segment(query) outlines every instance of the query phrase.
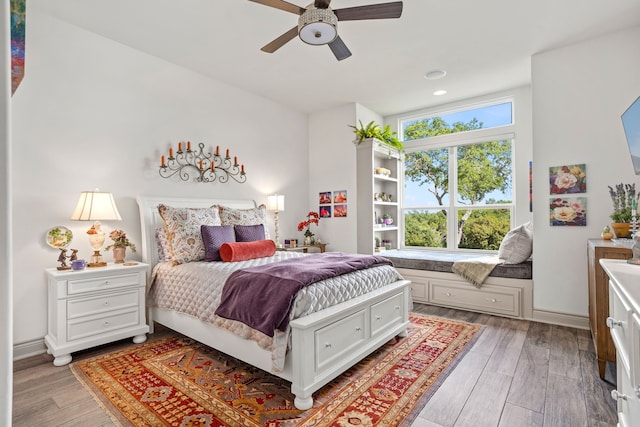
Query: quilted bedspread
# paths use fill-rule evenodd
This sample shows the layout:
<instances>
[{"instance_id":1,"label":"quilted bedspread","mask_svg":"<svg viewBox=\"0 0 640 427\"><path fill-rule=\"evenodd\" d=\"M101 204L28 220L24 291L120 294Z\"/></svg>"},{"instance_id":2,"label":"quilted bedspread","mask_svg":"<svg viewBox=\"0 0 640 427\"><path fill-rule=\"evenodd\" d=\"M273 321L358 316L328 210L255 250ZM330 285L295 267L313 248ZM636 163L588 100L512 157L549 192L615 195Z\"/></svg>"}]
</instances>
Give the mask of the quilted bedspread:
<instances>
[{"instance_id":1,"label":"quilted bedspread","mask_svg":"<svg viewBox=\"0 0 640 427\"><path fill-rule=\"evenodd\" d=\"M151 284L148 291L147 304L187 314L226 329L242 337L255 340L261 347L272 352L273 369L278 372L282 370L290 335L290 328L283 332L276 330L272 338L239 322L216 316L215 311L220 303L223 287L229 275L238 269L246 268L309 255L297 252L277 251L274 256L238 262L194 262L172 266L169 262L157 264L153 270ZM294 301L290 316L292 320L337 304L367 293L403 278L390 264L376 267L322 280L299 291Z\"/></svg>"}]
</instances>

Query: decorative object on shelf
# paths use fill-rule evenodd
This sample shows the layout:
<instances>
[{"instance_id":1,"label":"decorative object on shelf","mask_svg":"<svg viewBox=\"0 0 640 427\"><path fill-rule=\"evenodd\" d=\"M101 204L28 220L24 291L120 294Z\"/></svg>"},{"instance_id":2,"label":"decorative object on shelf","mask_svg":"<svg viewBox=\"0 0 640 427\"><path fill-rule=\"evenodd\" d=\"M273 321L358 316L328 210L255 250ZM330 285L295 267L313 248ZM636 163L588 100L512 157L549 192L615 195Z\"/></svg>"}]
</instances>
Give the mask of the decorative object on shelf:
<instances>
[{"instance_id":1,"label":"decorative object on shelf","mask_svg":"<svg viewBox=\"0 0 640 427\"><path fill-rule=\"evenodd\" d=\"M75 271L77 271L84 270L86 266L86 261L83 259L78 259L71 262L71 269Z\"/></svg>"},{"instance_id":2,"label":"decorative object on shelf","mask_svg":"<svg viewBox=\"0 0 640 427\"><path fill-rule=\"evenodd\" d=\"M58 259L59 264L61 265L57 267L57 270L68 270L72 268L67 264L67 257L68 259L67 253L67 249L63 248L59 248L60 252Z\"/></svg>"},{"instance_id":3,"label":"decorative object on shelf","mask_svg":"<svg viewBox=\"0 0 640 427\"><path fill-rule=\"evenodd\" d=\"M74 211L71 216L71 220L90 221L95 221L87 233L89 236L89 242L94 252L87 267L105 267L107 264L104 260L100 252L105 240L105 234L102 230L100 221L107 220L122 220L117 208L112 194L108 192L102 192L97 190L82 192L80 198Z\"/></svg>"},{"instance_id":4,"label":"decorative object on shelf","mask_svg":"<svg viewBox=\"0 0 640 427\"><path fill-rule=\"evenodd\" d=\"M126 255L126 248L129 247L134 252L136 252L136 248L135 244L130 241L127 237L125 231L120 229L115 229L110 232L109 237L114 243L110 244L106 246L105 250L113 249L113 257L115 263L123 263Z\"/></svg>"},{"instance_id":5,"label":"decorative object on shelf","mask_svg":"<svg viewBox=\"0 0 640 427\"><path fill-rule=\"evenodd\" d=\"M319 227L319 215L316 211L311 211L307 213L306 220L299 223L297 227L298 231L301 231L306 228L304 234L305 238L304 241L306 246L312 244L314 233L311 232L310 227L313 223L314 224Z\"/></svg>"},{"instance_id":6,"label":"decorative object on shelf","mask_svg":"<svg viewBox=\"0 0 640 427\"><path fill-rule=\"evenodd\" d=\"M184 148L182 142L178 143L177 150L174 157L173 148L169 148L169 154L165 161L165 155L161 155L161 162L159 172L163 178L169 178L177 174L184 181L188 181L191 177L191 173L195 173L195 182L214 182L227 183L230 177L237 182L242 183L246 182L246 177L244 164L238 164L237 156L234 156L232 162L230 156L229 149L226 149L224 157L220 155L220 149L217 145L214 153L206 152L204 143L199 143L197 150L192 150L190 141L187 141Z\"/></svg>"},{"instance_id":7,"label":"decorative object on shelf","mask_svg":"<svg viewBox=\"0 0 640 427\"><path fill-rule=\"evenodd\" d=\"M550 194L566 194L585 193L587 189L586 178L586 164L577 164L575 165L567 165L552 167L549 168L549 172Z\"/></svg>"},{"instance_id":8,"label":"decorative object on shelf","mask_svg":"<svg viewBox=\"0 0 640 427\"><path fill-rule=\"evenodd\" d=\"M382 215L382 221L383 225L387 226L391 226L392 225L394 221L392 217L388 214L386 213Z\"/></svg>"},{"instance_id":9,"label":"decorative object on shelf","mask_svg":"<svg viewBox=\"0 0 640 427\"><path fill-rule=\"evenodd\" d=\"M374 170L375 174L384 176L389 177L391 176L391 170L387 168L381 167L376 167Z\"/></svg>"},{"instance_id":10,"label":"decorative object on shelf","mask_svg":"<svg viewBox=\"0 0 640 427\"><path fill-rule=\"evenodd\" d=\"M610 240L613 238L613 234L610 229L609 226L605 226L601 234L602 239L606 240Z\"/></svg>"},{"instance_id":11,"label":"decorative object on shelf","mask_svg":"<svg viewBox=\"0 0 640 427\"><path fill-rule=\"evenodd\" d=\"M365 139L374 138L392 147L399 149L403 149L403 144L397 139L396 132L392 131L389 125L382 127L374 121L369 122L365 127L360 120L359 122L360 126L359 127L351 125L347 125L355 130L354 132L358 138L358 145Z\"/></svg>"},{"instance_id":12,"label":"decorative object on shelf","mask_svg":"<svg viewBox=\"0 0 640 427\"><path fill-rule=\"evenodd\" d=\"M274 212L275 231L276 245L277 248L282 248L283 246L279 239L279 227L278 214L280 211L284 211L284 195L275 194L268 196L267 201L267 210Z\"/></svg>"},{"instance_id":13,"label":"decorative object on shelf","mask_svg":"<svg viewBox=\"0 0 640 427\"><path fill-rule=\"evenodd\" d=\"M615 189L609 185L608 187L613 206L613 212L610 217L613 221L612 226L617 238L627 238L631 235L630 231L632 218L632 211L637 207L638 199L635 188L635 183L631 184L625 184L621 183L615 185Z\"/></svg>"}]
</instances>

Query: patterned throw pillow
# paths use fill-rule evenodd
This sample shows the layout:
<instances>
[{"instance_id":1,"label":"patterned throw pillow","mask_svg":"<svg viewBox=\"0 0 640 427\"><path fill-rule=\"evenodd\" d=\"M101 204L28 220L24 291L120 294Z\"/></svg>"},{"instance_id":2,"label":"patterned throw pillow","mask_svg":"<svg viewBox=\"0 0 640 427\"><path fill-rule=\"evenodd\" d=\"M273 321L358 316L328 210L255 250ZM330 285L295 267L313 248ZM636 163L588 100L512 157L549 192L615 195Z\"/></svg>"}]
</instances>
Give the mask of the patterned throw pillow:
<instances>
[{"instance_id":1,"label":"patterned throw pillow","mask_svg":"<svg viewBox=\"0 0 640 427\"><path fill-rule=\"evenodd\" d=\"M235 242L248 242L260 240L265 240L265 232L264 225L260 224L258 225L236 225L233 227L235 231Z\"/></svg>"},{"instance_id":2,"label":"patterned throw pillow","mask_svg":"<svg viewBox=\"0 0 640 427\"><path fill-rule=\"evenodd\" d=\"M498 251L498 258L505 261L506 264L518 264L524 262L531 256L533 247L532 246L533 233L532 224L528 222L517 227L509 231L502 241Z\"/></svg>"},{"instance_id":3,"label":"patterned throw pillow","mask_svg":"<svg viewBox=\"0 0 640 427\"><path fill-rule=\"evenodd\" d=\"M234 226L215 226L201 225L201 231L203 242L205 249L205 256L204 260L209 262L214 261L221 261L220 252L220 248L222 244L236 241L236 236L234 230Z\"/></svg>"},{"instance_id":4,"label":"patterned throw pillow","mask_svg":"<svg viewBox=\"0 0 640 427\"><path fill-rule=\"evenodd\" d=\"M160 215L164 221L165 227L171 250L171 260L173 264L178 264L204 260L205 255L205 251L201 233L201 225L221 225L217 206L206 208L176 208L160 204L158 208Z\"/></svg>"},{"instance_id":5,"label":"patterned throw pillow","mask_svg":"<svg viewBox=\"0 0 640 427\"><path fill-rule=\"evenodd\" d=\"M264 227L265 239L270 239L266 218L267 218L265 205L261 205L256 208L244 209L231 208L224 206L220 206L220 217L222 225L257 225L262 224Z\"/></svg>"},{"instance_id":6,"label":"patterned throw pillow","mask_svg":"<svg viewBox=\"0 0 640 427\"><path fill-rule=\"evenodd\" d=\"M158 260L162 262L171 260L171 251L165 228L164 226L158 226L156 230L155 236Z\"/></svg>"}]
</instances>

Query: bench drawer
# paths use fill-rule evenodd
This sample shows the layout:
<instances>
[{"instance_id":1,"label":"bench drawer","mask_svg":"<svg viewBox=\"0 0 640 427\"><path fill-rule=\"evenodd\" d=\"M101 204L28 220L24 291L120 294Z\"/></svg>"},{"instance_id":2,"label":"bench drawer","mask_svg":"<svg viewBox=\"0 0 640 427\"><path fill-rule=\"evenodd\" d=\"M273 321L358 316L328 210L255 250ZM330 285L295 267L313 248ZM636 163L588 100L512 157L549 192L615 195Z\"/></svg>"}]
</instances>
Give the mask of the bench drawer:
<instances>
[{"instance_id":1,"label":"bench drawer","mask_svg":"<svg viewBox=\"0 0 640 427\"><path fill-rule=\"evenodd\" d=\"M479 289L470 284L468 285L461 285L444 281L434 281L429 282L429 301L433 304L464 308L471 310L517 317L521 317L521 289L504 287L498 287L487 285L483 286Z\"/></svg>"},{"instance_id":2,"label":"bench drawer","mask_svg":"<svg viewBox=\"0 0 640 427\"><path fill-rule=\"evenodd\" d=\"M357 346L361 345L368 338L366 328L366 320L367 310L361 310L345 318L326 326L315 332L316 364L316 371L321 371L331 364L343 357L345 353Z\"/></svg>"}]
</instances>

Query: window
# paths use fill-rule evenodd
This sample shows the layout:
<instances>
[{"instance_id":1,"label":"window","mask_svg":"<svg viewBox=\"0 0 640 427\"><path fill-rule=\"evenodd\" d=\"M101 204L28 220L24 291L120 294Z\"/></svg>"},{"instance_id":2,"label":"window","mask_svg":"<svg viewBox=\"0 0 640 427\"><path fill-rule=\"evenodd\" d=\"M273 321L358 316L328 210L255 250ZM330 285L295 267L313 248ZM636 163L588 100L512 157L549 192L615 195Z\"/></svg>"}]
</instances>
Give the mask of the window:
<instances>
[{"instance_id":1,"label":"window","mask_svg":"<svg viewBox=\"0 0 640 427\"><path fill-rule=\"evenodd\" d=\"M451 250L497 251L505 234L512 228L513 204L512 184L513 178L513 136L496 128L512 125L512 101L443 114L420 117L401 122L402 135L405 147L404 188L402 207L404 234L404 246L412 248L439 248Z\"/></svg>"}]
</instances>

